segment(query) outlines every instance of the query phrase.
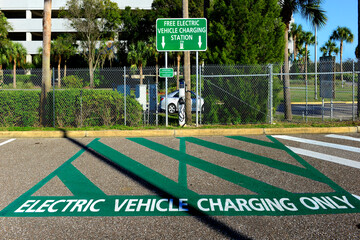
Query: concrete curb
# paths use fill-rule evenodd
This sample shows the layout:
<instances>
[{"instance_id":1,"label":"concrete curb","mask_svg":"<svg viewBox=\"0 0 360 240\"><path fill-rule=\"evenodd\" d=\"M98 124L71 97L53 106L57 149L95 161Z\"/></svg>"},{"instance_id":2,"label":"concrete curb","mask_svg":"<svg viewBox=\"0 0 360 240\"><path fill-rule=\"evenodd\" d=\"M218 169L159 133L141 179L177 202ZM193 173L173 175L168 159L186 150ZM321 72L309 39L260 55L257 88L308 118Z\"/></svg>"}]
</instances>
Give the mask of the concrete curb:
<instances>
[{"instance_id":1,"label":"concrete curb","mask_svg":"<svg viewBox=\"0 0 360 240\"><path fill-rule=\"evenodd\" d=\"M313 127L309 128L278 128L280 129L274 128L265 128L264 130L264 134L269 135L290 134L319 134L340 133L355 133L359 132L360 128L358 127L336 127L326 128L316 127Z\"/></svg>"},{"instance_id":2,"label":"concrete curb","mask_svg":"<svg viewBox=\"0 0 360 240\"><path fill-rule=\"evenodd\" d=\"M73 138L83 138L88 137L92 138L101 137L175 137L198 136L220 136L243 135L260 135L264 134L268 135L289 134L319 134L342 133L360 133L360 126L356 127L334 127L328 128L314 127L292 128L258 128L210 129L182 129L166 130L168 129L160 130L156 129L152 130L113 130L91 131L66 131L68 132L60 131L0 131L0 138L62 138L66 137Z\"/></svg>"}]
</instances>

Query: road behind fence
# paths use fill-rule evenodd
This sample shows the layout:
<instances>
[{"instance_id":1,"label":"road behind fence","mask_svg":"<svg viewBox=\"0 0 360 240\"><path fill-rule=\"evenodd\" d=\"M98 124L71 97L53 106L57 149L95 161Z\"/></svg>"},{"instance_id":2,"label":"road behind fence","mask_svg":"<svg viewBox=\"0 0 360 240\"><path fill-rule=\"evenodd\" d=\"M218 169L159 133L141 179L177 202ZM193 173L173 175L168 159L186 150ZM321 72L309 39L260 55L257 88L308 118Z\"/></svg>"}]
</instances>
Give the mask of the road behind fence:
<instances>
[{"instance_id":1,"label":"road behind fence","mask_svg":"<svg viewBox=\"0 0 360 240\"><path fill-rule=\"evenodd\" d=\"M99 69L94 72L94 87L90 88L90 75L88 69L53 69L52 78L52 88L49 93L46 108L47 126L58 127L73 127L125 125L130 126L155 125L165 125L165 106L164 102L165 88L165 79L157 77L157 67L146 67L142 69L123 67L121 68ZM284 120L283 81L285 76L283 66L278 64L268 65L234 66L210 65L200 66L199 73L199 89L198 124L203 125L261 123L271 123ZM356 120L358 91L358 78L359 68L356 62L348 61L343 64L342 72L339 64L324 62L318 64L316 69L314 64L306 65L297 63L291 64L289 76L293 118L293 122L344 120ZM40 126L40 92L42 77L42 69L32 69L30 70L17 70L15 78L13 71L3 70L0 74L0 127L25 126L35 127ZM169 113L169 125L177 125L178 94L174 93L175 98L168 98L168 108L176 113ZM168 91L169 95L178 89L178 79L183 78L183 69L173 66L175 74L173 78L168 78ZM195 96L196 90L196 67L191 67L191 79L193 123L195 124L196 106Z\"/></svg>"}]
</instances>

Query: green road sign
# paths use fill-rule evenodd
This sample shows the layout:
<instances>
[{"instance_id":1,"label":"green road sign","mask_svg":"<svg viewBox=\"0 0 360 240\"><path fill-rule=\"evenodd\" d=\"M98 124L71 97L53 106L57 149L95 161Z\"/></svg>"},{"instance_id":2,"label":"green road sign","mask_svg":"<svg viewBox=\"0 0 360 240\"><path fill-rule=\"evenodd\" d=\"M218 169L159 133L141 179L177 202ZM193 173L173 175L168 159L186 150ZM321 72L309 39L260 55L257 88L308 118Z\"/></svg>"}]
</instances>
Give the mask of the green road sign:
<instances>
[{"instance_id":1,"label":"green road sign","mask_svg":"<svg viewBox=\"0 0 360 240\"><path fill-rule=\"evenodd\" d=\"M159 74L161 78L172 78L174 76L174 72L172 68L160 68L159 70Z\"/></svg>"},{"instance_id":2,"label":"green road sign","mask_svg":"<svg viewBox=\"0 0 360 240\"><path fill-rule=\"evenodd\" d=\"M158 51L206 51L207 47L207 20L204 18L169 18L167 19L157 19L156 24L156 43Z\"/></svg>"}]
</instances>

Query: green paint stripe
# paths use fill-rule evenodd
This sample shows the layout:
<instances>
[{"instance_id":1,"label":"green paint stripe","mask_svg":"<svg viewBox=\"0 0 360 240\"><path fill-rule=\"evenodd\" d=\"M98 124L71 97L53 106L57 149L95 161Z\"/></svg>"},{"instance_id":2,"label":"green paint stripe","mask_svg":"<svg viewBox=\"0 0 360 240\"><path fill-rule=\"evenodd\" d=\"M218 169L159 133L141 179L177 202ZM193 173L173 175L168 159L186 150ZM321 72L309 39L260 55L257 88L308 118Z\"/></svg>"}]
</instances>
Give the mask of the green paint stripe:
<instances>
[{"instance_id":1,"label":"green paint stripe","mask_svg":"<svg viewBox=\"0 0 360 240\"><path fill-rule=\"evenodd\" d=\"M337 192L341 193L342 194L349 194L349 193L334 182L329 178L323 174L318 170L311 165L298 155L288 148L275 138L271 136L267 136L270 140L277 144L282 145L284 150L285 151L296 160L306 168L314 175L318 176L318 178L321 178L321 182L325 183L326 184Z\"/></svg>"},{"instance_id":2,"label":"green paint stripe","mask_svg":"<svg viewBox=\"0 0 360 240\"><path fill-rule=\"evenodd\" d=\"M182 186L187 187L187 166L185 162L186 161L179 161L179 172L178 181ZM180 140L179 148L180 152L186 153L186 144L185 140L181 139Z\"/></svg>"},{"instance_id":3,"label":"green paint stripe","mask_svg":"<svg viewBox=\"0 0 360 240\"><path fill-rule=\"evenodd\" d=\"M57 175L60 179L73 194L76 197L81 197L106 196L106 194L86 177L75 167L70 163L65 167L61 169L57 172Z\"/></svg>"},{"instance_id":4,"label":"green paint stripe","mask_svg":"<svg viewBox=\"0 0 360 240\"><path fill-rule=\"evenodd\" d=\"M256 139L246 137L242 136L227 136L227 138L229 138L237 140L243 141L254 144L259 145L276 149L283 149L277 144L272 142L268 142Z\"/></svg>"},{"instance_id":5,"label":"green paint stripe","mask_svg":"<svg viewBox=\"0 0 360 240\"><path fill-rule=\"evenodd\" d=\"M278 194L289 193L289 192L258 180L239 173L233 171L229 169L219 166L203 160L170 148L165 146L143 138L131 138L127 139L139 144L179 161L183 161L186 159L187 164L216 176L223 179L260 194Z\"/></svg>"},{"instance_id":6,"label":"green paint stripe","mask_svg":"<svg viewBox=\"0 0 360 240\"><path fill-rule=\"evenodd\" d=\"M104 144L100 142L95 142L91 144L90 143L89 147L106 158L115 163L119 166L134 174L140 178L153 185L174 197L180 198L184 196L191 198L195 198L199 196L198 194L184 187L172 180L149 168L123 154Z\"/></svg>"},{"instance_id":7,"label":"green paint stripe","mask_svg":"<svg viewBox=\"0 0 360 240\"><path fill-rule=\"evenodd\" d=\"M247 160L265 165L278 170L290 173L296 175L304 177L317 181L322 182L323 178L319 177L319 176L314 174L310 171L301 167L279 161L273 159L258 155L248 152L218 144L210 142L196 138L190 137L186 137L185 140L192 143L208 148L221 152L234 156L236 156ZM281 149L279 146L275 148Z\"/></svg>"},{"instance_id":8,"label":"green paint stripe","mask_svg":"<svg viewBox=\"0 0 360 240\"><path fill-rule=\"evenodd\" d=\"M0 212L0 215L5 214L8 212L14 211L16 207L26 199L28 198L37 191L41 188L48 182L57 175L58 172L67 167L68 164L70 164L79 157L86 151L87 147L85 147L79 151L63 164L35 185L26 192L16 199L10 204ZM96 142L99 140L98 138L93 140L90 144L94 142Z\"/></svg>"}]
</instances>

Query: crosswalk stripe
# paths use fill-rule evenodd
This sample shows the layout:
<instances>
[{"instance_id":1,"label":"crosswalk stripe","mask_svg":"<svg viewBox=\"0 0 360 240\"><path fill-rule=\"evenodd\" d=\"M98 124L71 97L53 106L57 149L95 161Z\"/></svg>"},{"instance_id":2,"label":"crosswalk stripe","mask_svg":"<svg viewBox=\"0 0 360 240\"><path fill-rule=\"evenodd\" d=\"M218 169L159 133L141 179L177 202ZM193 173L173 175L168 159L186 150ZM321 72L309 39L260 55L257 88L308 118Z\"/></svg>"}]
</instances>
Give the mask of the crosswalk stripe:
<instances>
[{"instance_id":1,"label":"crosswalk stripe","mask_svg":"<svg viewBox=\"0 0 360 240\"><path fill-rule=\"evenodd\" d=\"M10 139L4 142L0 143L0 146L4 145L13 141L17 139Z\"/></svg>"},{"instance_id":2,"label":"crosswalk stripe","mask_svg":"<svg viewBox=\"0 0 360 240\"><path fill-rule=\"evenodd\" d=\"M303 149L294 147L287 146L288 148L297 154L311 157L327 161L331 162L336 163L347 166L360 169L360 162L343 158L330 155L317 152Z\"/></svg>"},{"instance_id":3,"label":"crosswalk stripe","mask_svg":"<svg viewBox=\"0 0 360 240\"><path fill-rule=\"evenodd\" d=\"M356 147L349 146L331 143L324 142L315 140L301 138L284 135L276 135L273 137L287 140L294 141L304 143L311 144L319 146L334 148L357 153L360 153L360 148Z\"/></svg>"},{"instance_id":4,"label":"crosswalk stripe","mask_svg":"<svg viewBox=\"0 0 360 240\"><path fill-rule=\"evenodd\" d=\"M333 134L328 134L330 135L326 135L326 137L334 138L338 139L342 139L347 140L356 141L360 142L360 138L351 137L349 136L345 136Z\"/></svg>"}]
</instances>

